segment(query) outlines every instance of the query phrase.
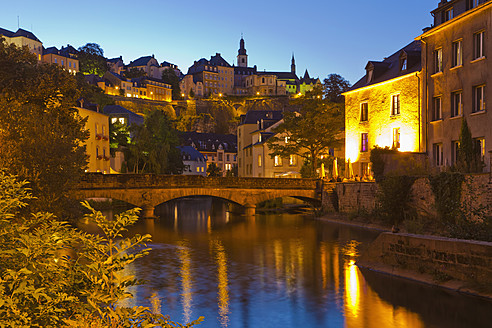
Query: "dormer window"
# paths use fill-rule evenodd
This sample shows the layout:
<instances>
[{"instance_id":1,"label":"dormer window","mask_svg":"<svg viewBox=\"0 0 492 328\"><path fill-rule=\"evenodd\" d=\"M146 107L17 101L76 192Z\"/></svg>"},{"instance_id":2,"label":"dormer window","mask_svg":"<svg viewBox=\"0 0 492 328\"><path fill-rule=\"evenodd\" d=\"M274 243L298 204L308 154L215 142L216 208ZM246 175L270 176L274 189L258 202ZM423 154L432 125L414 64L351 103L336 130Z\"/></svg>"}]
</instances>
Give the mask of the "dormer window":
<instances>
[{"instance_id":1,"label":"dormer window","mask_svg":"<svg viewBox=\"0 0 492 328\"><path fill-rule=\"evenodd\" d=\"M403 71L407 69L407 63L408 61L406 57L402 57L400 61L401 62L400 66L400 70Z\"/></svg>"},{"instance_id":2,"label":"dormer window","mask_svg":"<svg viewBox=\"0 0 492 328\"><path fill-rule=\"evenodd\" d=\"M453 9L452 7L448 9L443 12L443 22L445 22L451 20L453 17Z\"/></svg>"},{"instance_id":3,"label":"dormer window","mask_svg":"<svg viewBox=\"0 0 492 328\"><path fill-rule=\"evenodd\" d=\"M368 83L372 82L373 78L373 68L371 68L367 70L367 83Z\"/></svg>"}]
</instances>

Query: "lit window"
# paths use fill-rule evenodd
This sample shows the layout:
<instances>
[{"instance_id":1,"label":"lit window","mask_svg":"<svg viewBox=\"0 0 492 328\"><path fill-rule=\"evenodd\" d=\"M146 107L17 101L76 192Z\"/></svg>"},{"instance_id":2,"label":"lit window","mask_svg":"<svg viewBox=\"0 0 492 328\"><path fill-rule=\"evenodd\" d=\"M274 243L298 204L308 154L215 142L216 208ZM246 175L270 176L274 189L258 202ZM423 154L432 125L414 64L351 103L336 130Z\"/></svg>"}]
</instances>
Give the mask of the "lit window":
<instances>
[{"instance_id":1,"label":"lit window","mask_svg":"<svg viewBox=\"0 0 492 328\"><path fill-rule=\"evenodd\" d=\"M451 117L453 117L462 116L463 112L462 95L462 91L456 91L451 94L451 100L452 104L451 113Z\"/></svg>"},{"instance_id":2,"label":"lit window","mask_svg":"<svg viewBox=\"0 0 492 328\"><path fill-rule=\"evenodd\" d=\"M400 148L400 128L394 128L393 131L393 143L392 148L396 149Z\"/></svg>"},{"instance_id":3,"label":"lit window","mask_svg":"<svg viewBox=\"0 0 492 328\"><path fill-rule=\"evenodd\" d=\"M294 166L297 165L297 156L295 155L290 155L289 158L289 164L290 166Z\"/></svg>"},{"instance_id":4,"label":"lit window","mask_svg":"<svg viewBox=\"0 0 492 328\"><path fill-rule=\"evenodd\" d=\"M474 36L474 59L476 59L481 58L485 56L484 49L484 33L482 30L481 32L475 33Z\"/></svg>"},{"instance_id":5,"label":"lit window","mask_svg":"<svg viewBox=\"0 0 492 328\"><path fill-rule=\"evenodd\" d=\"M289 136L285 136L284 140L286 144L289 143L290 137Z\"/></svg>"},{"instance_id":6,"label":"lit window","mask_svg":"<svg viewBox=\"0 0 492 328\"><path fill-rule=\"evenodd\" d=\"M366 102L362 103L361 102L360 111L360 121L368 121L368 103Z\"/></svg>"},{"instance_id":7,"label":"lit window","mask_svg":"<svg viewBox=\"0 0 492 328\"><path fill-rule=\"evenodd\" d=\"M432 116L433 121L440 120L442 119L442 114L441 97L434 97L433 102L433 118Z\"/></svg>"},{"instance_id":8,"label":"lit window","mask_svg":"<svg viewBox=\"0 0 492 328\"><path fill-rule=\"evenodd\" d=\"M463 65L462 64L462 41L460 40L453 42L452 47L452 52L453 50L452 57L452 66L454 67Z\"/></svg>"},{"instance_id":9,"label":"lit window","mask_svg":"<svg viewBox=\"0 0 492 328\"><path fill-rule=\"evenodd\" d=\"M200 171L200 167L197 167L196 170L199 174Z\"/></svg>"},{"instance_id":10,"label":"lit window","mask_svg":"<svg viewBox=\"0 0 492 328\"><path fill-rule=\"evenodd\" d=\"M361 146L360 151L363 152L367 152L368 150L368 133L361 133Z\"/></svg>"},{"instance_id":11,"label":"lit window","mask_svg":"<svg viewBox=\"0 0 492 328\"><path fill-rule=\"evenodd\" d=\"M443 164L443 147L441 143L436 143L438 144L433 144L433 152L434 162L435 166L442 166Z\"/></svg>"},{"instance_id":12,"label":"lit window","mask_svg":"<svg viewBox=\"0 0 492 328\"><path fill-rule=\"evenodd\" d=\"M434 50L434 73L437 73L442 72L443 68L442 53L442 48L441 48Z\"/></svg>"},{"instance_id":13,"label":"lit window","mask_svg":"<svg viewBox=\"0 0 492 328\"><path fill-rule=\"evenodd\" d=\"M112 124L116 123L117 119L118 118L113 117L112 119L111 117L111 122Z\"/></svg>"},{"instance_id":14,"label":"lit window","mask_svg":"<svg viewBox=\"0 0 492 328\"><path fill-rule=\"evenodd\" d=\"M258 167L261 167L262 165L262 155L258 155Z\"/></svg>"},{"instance_id":15,"label":"lit window","mask_svg":"<svg viewBox=\"0 0 492 328\"><path fill-rule=\"evenodd\" d=\"M400 64L401 71L403 71L407 69L408 61L406 57L402 57L401 60L401 66Z\"/></svg>"},{"instance_id":16,"label":"lit window","mask_svg":"<svg viewBox=\"0 0 492 328\"><path fill-rule=\"evenodd\" d=\"M476 152L480 155L480 158L483 162L485 155L485 139L483 138L475 138L474 140L475 144L475 148Z\"/></svg>"},{"instance_id":17,"label":"lit window","mask_svg":"<svg viewBox=\"0 0 492 328\"><path fill-rule=\"evenodd\" d=\"M282 158L280 156L276 155L275 154L274 161L274 166L278 167L281 166L282 166Z\"/></svg>"},{"instance_id":18,"label":"lit window","mask_svg":"<svg viewBox=\"0 0 492 328\"><path fill-rule=\"evenodd\" d=\"M399 115L400 113L400 95L398 94L394 95L392 95L392 100L391 115Z\"/></svg>"},{"instance_id":19,"label":"lit window","mask_svg":"<svg viewBox=\"0 0 492 328\"><path fill-rule=\"evenodd\" d=\"M477 86L473 87L473 112L477 112L484 111L485 109L485 85L479 85L481 86Z\"/></svg>"}]
</instances>

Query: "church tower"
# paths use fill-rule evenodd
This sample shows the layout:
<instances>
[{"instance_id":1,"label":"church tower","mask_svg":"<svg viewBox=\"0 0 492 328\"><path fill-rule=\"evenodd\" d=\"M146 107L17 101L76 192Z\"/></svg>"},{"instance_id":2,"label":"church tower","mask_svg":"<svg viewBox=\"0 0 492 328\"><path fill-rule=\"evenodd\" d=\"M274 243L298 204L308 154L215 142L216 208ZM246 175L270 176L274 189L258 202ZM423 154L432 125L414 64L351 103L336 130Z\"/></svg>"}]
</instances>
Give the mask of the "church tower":
<instances>
[{"instance_id":1,"label":"church tower","mask_svg":"<svg viewBox=\"0 0 492 328\"><path fill-rule=\"evenodd\" d=\"M292 54L291 67L291 73L296 74L296 67L295 63L294 54Z\"/></svg>"},{"instance_id":2,"label":"church tower","mask_svg":"<svg viewBox=\"0 0 492 328\"><path fill-rule=\"evenodd\" d=\"M240 43L240 47L238 51L237 60L237 65L240 67L248 67L247 59L248 57L246 53L245 44L243 37L241 37Z\"/></svg>"}]
</instances>

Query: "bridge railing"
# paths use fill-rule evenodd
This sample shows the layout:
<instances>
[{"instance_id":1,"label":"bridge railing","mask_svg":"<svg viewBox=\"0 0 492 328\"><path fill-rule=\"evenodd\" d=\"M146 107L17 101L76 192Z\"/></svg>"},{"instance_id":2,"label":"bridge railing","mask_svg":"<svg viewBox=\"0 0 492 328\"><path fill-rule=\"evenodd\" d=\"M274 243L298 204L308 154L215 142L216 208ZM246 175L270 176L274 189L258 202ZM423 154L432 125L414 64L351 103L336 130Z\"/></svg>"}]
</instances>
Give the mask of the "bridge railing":
<instances>
[{"instance_id":1,"label":"bridge railing","mask_svg":"<svg viewBox=\"0 0 492 328\"><path fill-rule=\"evenodd\" d=\"M319 180L315 179L281 178L251 178L229 177L206 177L195 175L167 175L145 174L113 174L86 173L76 189L98 189L113 188L124 189L147 188L172 188L195 187L253 189L307 189L311 190L319 188Z\"/></svg>"}]
</instances>

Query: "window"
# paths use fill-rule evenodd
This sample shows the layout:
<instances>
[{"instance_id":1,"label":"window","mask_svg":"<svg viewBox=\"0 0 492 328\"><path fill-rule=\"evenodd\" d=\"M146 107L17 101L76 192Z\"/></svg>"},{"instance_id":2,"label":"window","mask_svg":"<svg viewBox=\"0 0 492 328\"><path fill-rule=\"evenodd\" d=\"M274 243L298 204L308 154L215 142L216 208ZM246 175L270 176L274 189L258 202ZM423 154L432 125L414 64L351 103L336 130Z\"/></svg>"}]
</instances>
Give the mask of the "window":
<instances>
[{"instance_id":1,"label":"window","mask_svg":"<svg viewBox=\"0 0 492 328\"><path fill-rule=\"evenodd\" d=\"M482 138L475 138L474 140L475 144L475 148L476 150L480 155L481 160L483 161L485 156L485 140L482 136Z\"/></svg>"},{"instance_id":2,"label":"window","mask_svg":"<svg viewBox=\"0 0 492 328\"><path fill-rule=\"evenodd\" d=\"M285 144L289 143L290 137L289 136L285 136L284 140Z\"/></svg>"},{"instance_id":3,"label":"window","mask_svg":"<svg viewBox=\"0 0 492 328\"><path fill-rule=\"evenodd\" d=\"M400 70L403 71L407 69L408 62L407 57L402 57L401 59Z\"/></svg>"},{"instance_id":4,"label":"window","mask_svg":"<svg viewBox=\"0 0 492 328\"><path fill-rule=\"evenodd\" d=\"M225 164L225 170L227 171L231 171L232 167L233 166L229 163Z\"/></svg>"},{"instance_id":5,"label":"window","mask_svg":"<svg viewBox=\"0 0 492 328\"><path fill-rule=\"evenodd\" d=\"M367 83L373 82L372 81L373 77L373 69L369 69L371 70L367 70Z\"/></svg>"},{"instance_id":6,"label":"window","mask_svg":"<svg viewBox=\"0 0 492 328\"><path fill-rule=\"evenodd\" d=\"M442 55L442 48L441 48L434 50L434 73L437 73L442 72L443 68Z\"/></svg>"},{"instance_id":7,"label":"window","mask_svg":"<svg viewBox=\"0 0 492 328\"><path fill-rule=\"evenodd\" d=\"M436 143L438 144L433 144L433 150L434 164L437 166L442 166L443 164L443 147L441 143Z\"/></svg>"},{"instance_id":8,"label":"window","mask_svg":"<svg viewBox=\"0 0 492 328\"><path fill-rule=\"evenodd\" d=\"M198 174L200 171L200 167L196 167L196 170Z\"/></svg>"},{"instance_id":9,"label":"window","mask_svg":"<svg viewBox=\"0 0 492 328\"><path fill-rule=\"evenodd\" d=\"M291 166L293 166L297 165L297 157L296 155L292 155L292 153L289 157L289 165Z\"/></svg>"},{"instance_id":10,"label":"window","mask_svg":"<svg viewBox=\"0 0 492 328\"><path fill-rule=\"evenodd\" d=\"M368 121L368 103L366 102L362 103L361 104L360 121Z\"/></svg>"},{"instance_id":11,"label":"window","mask_svg":"<svg viewBox=\"0 0 492 328\"><path fill-rule=\"evenodd\" d=\"M230 160L230 154L226 154L226 161L229 162Z\"/></svg>"},{"instance_id":12,"label":"window","mask_svg":"<svg viewBox=\"0 0 492 328\"><path fill-rule=\"evenodd\" d=\"M223 161L223 153L219 153L218 156L218 161Z\"/></svg>"},{"instance_id":13,"label":"window","mask_svg":"<svg viewBox=\"0 0 492 328\"><path fill-rule=\"evenodd\" d=\"M473 59L477 59L481 58L485 56L484 49L484 31L482 31L474 34L474 55Z\"/></svg>"},{"instance_id":14,"label":"window","mask_svg":"<svg viewBox=\"0 0 492 328\"><path fill-rule=\"evenodd\" d=\"M282 166L282 158L280 156L276 155L274 158L274 166L277 167Z\"/></svg>"},{"instance_id":15,"label":"window","mask_svg":"<svg viewBox=\"0 0 492 328\"><path fill-rule=\"evenodd\" d=\"M479 85L481 86L477 86L473 87L473 112L477 112L484 111L485 109L485 98L484 100L485 94L485 85Z\"/></svg>"},{"instance_id":16,"label":"window","mask_svg":"<svg viewBox=\"0 0 492 328\"><path fill-rule=\"evenodd\" d=\"M368 133L361 133L361 146L360 151L363 152L367 152L368 150Z\"/></svg>"},{"instance_id":17,"label":"window","mask_svg":"<svg viewBox=\"0 0 492 328\"><path fill-rule=\"evenodd\" d=\"M479 4L479 0L467 0L466 8L467 10L470 9L477 7Z\"/></svg>"},{"instance_id":18,"label":"window","mask_svg":"<svg viewBox=\"0 0 492 328\"><path fill-rule=\"evenodd\" d=\"M262 154L258 155L258 167L262 167L262 155L260 155Z\"/></svg>"},{"instance_id":19,"label":"window","mask_svg":"<svg viewBox=\"0 0 492 328\"><path fill-rule=\"evenodd\" d=\"M443 22L450 20L453 18L453 8L450 8L446 10L443 13Z\"/></svg>"},{"instance_id":20,"label":"window","mask_svg":"<svg viewBox=\"0 0 492 328\"><path fill-rule=\"evenodd\" d=\"M393 141L392 148L397 149L401 148L400 147L400 128L393 128Z\"/></svg>"},{"instance_id":21,"label":"window","mask_svg":"<svg viewBox=\"0 0 492 328\"><path fill-rule=\"evenodd\" d=\"M454 67L463 65L462 64L462 41L460 40L453 42L452 47L452 66Z\"/></svg>"},{"instance_id":22,"label":"window","mask_svg":"<svg viewBox=\"0 0 492 328\"><path fill-rule=\"evenodd\" d=\"M433 102L433 113L432 120L434 121L443 119L442 118L442 114L441 101L441 97L434 97Z\"/></svg>"},{"instance_id":23,"label":"window","mask_svg":"<svg viewBox=\"0 0 492 328\"><path fill-rule=\"evenodd\" d=\"M452 163L455 164L456 164L459 158L459 150L460 144L458 140L451 142L452 159Z\"/></svg>"},{"instance_id":24,"label":"window","mask_svg":"<svg viewBox=\"0 0 492 328\"><path fill-rule=\"evenodd\" d=\"M451 117L463 116L463 112L462 95L462 91L456 91L451 94L451 101L452 105L451 110Z\"/></svg>"},{"instance_id":25,"label":"window","mask_svg":"<svg viewBox=\"0 0 492 328\"><path fill-rule=\"evenodd\" d=\"M398 94L395 95L392 95L392 96L391 115L399 115L400 113L400 95Z\"/></svg>"}]
</instances>

